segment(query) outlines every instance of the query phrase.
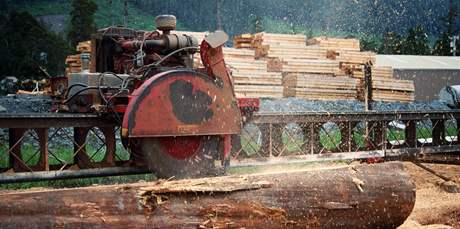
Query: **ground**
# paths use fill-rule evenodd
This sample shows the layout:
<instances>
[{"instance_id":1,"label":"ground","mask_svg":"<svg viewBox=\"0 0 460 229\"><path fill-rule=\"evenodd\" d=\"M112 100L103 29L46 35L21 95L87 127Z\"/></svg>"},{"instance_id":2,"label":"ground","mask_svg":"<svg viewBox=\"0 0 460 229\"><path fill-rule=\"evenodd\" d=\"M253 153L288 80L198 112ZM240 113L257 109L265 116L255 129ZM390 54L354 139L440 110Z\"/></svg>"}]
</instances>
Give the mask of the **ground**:
<instances>
[{"instance_id":1,"label":"ground","mask_svg":"<svg viewBox=\"0 0 460 229\"><path fill-rule=\"evenodd\" d=\"M428 228L426 229L456 228L460 228L460 194L448 193L441 188L441 184L443 180L410 163L406 163L405 166L407 171L413 179L417 189L416 203L413 211L404 225L403 225L398 229ZM443 175L451 178L460 183L460 166L444 165L427 165L431 168Z\"/></svg>"}]
</instances>

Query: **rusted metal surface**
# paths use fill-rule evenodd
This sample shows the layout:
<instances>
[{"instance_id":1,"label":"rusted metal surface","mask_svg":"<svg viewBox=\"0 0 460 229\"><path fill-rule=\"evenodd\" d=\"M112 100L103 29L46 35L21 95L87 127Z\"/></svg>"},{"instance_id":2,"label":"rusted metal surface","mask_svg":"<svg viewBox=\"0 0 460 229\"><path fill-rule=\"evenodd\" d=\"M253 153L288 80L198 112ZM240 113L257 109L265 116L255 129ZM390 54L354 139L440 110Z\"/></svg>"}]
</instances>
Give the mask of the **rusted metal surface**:
<instances>
[{"instance_id":1,"label":"rusted metal surface","mask_svg":"<svg viewBox=\"0 0 460 229\"><path fill-rule=\"evenodd\" d=\"M83 127L106 126L114 126L114 121L110 118L106 118L99 116L96 114L87 114L65 113L41 113L19 114L12 114L4 113L0 115L0 128L39 128L62 127Z\"/></svg>"},{"instance_id":2,"label":"rusted metal surface","mask_svg":"<svg viewBox=\"0 0 460 229\"><path fill-rule=\"evenodd\" d=\"M238 134L241 128L241 115L235 98L231 81L226 68L221 47L212 48L204 41L201 46L201 54L207 74L191 70L179 70L163 72L152 77L135 90L132 96L123 120L123 129L129 138L148 137L204 135L215 135Z\"/></svg>"},{"instance_id":3,"label":"rusted metal surface","mask_svg":"<svg viewBox=\"0 0 460 229\"><path fill-rule=\"evenodd\" d=\"M239 110L235 103L232 103L233 99L232 89L224 85L220 85L204 74L192 71L183 70L181 71L173 71L162 73L145 82L143 86L136 90L124 116L123 128L128 130L128 137L132 138L141 137L207 135L237 134L241 127Z\"/></svg>"}]
</instances>

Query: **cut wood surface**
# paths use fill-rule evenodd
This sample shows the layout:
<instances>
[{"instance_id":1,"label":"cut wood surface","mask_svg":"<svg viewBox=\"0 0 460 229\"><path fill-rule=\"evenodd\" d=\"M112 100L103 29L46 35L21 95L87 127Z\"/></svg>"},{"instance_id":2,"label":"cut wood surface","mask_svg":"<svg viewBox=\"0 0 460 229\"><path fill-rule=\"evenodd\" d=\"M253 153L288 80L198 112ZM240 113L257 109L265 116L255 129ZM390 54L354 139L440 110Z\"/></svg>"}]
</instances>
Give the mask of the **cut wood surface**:
<instances>
[{"instance_id":1,"label":"cut wood surface","mask_svg":"<svg viewBox=\"0 0 460 229\"><path fill-rule=\"evenodd\" d=\"M239 70L241 71L233 71L232 75L234 80L234 83L238 85L271 85L278 86L282 85L282 77L281 73L268 73L247 71L243 71Z\"/></svg>"},{"instance_id":2,"label":"cut wood surface","mask_svg":"<svg viewBox=\"0 0 460 229\"><path fill-rule=\"evenodd\" d=\"M234 48L223 48L226 63L232 72L235 85L249 85L258 86L257 90L252 87L239 87L235 90L237 97L278 98L285 96L314 100L346 100L364 99L365 86L363 82L356 81L356 79L364 80L363 64L373 64L376 60L376 53L360 51L360 43L358 39L350 39L323 37L316 37L307 40L306 36L302 34L277 34L263 33L238 35L234 37ZM413 81L395 79L392 67L378 67L372 66L372 74L374 95L372 99L376 101L393 102L413 102L415 89ZM286 74L320 75L348 77L350 80L307 78L299 79L299 85L293 85L293 81L285 80L280 85L278 75L268 75L269 71ZM197 66L202 67L199 56L195 55ZM271 85L284 87L284 93L280 92L278 87L266 87ZM203 32L197 35L205 37Z\"/></svg>"},{"instance_id":3,"label":"cut wood surface","mask_svg":"<svg viewBox=\"0 0 460 229\"><path fill-rule=\"evenodd\" d=\"M372 67L372 76L373 80L376 80L380 78L390 79L394 79L394 70L390 67ZM364 73L362 67L358 69L356 68L351 69L352 71L353 77L358 78L364 78ZM347 67L349 66L344 66Z\"/></svg>"},{"instance_id":4,"label":"cut wood surface","mask_svg":"<svg viewBox=\"0 0 460 229\"><path fill-rule=\"evenodd\" d=\"M362 64L371 63L375 63L376 61L376 54L372 52L366 52L347 50L341 50L337 51L335 56L329 56L330 59L333 59L342 62L347 63Z\"/></svg>"},{"instance_id":5,"label":"cut wood surface","mask_svg":"<svg viewBox=\"0 0 460 229\"><path fill-rule=\"evenodd\" d=\"M279 98L283 97L283 86L267 85L249 85L245 84L243 85L238 84L234 85L234 90L237 98L252 98L256 97L265 98Z\"/></svg>"},{"instance_id":6,"label":"cut wood surface","mask_svg":"<svg viewBox=\"0 0 460 229\"><path fill-rule=\"evenodd\" d=\"M236 176L173 181L160 181L152 183L144 183L55 190L39 190L0 194L0 227L5 228L171 228L350 228L394 228L402 224L413 209L415 200L415 187L405 173L400 163L387 163L375 165L346 166L313 170L301 170Z\"/></svg>"},{"instance_id":7,"label":"cut wood surface","mask_svg":"<svg viewBox=\"0 0 460 229\"><path fill-rule=\"evenodd\" d=\"M377 101L392 102L396 101L408 103L406 102L413 102L415 99L414 93L408 92L395 91L381 90L375 89L377 90L373 90L373 99Z\"/></svg>"},{"instance_id":8,"label":"cut wood surface","mask_svg":"<svg viewBox=\"0 0 460 229\"><path fill-rule=\"evenodd\" d=\"M414 82L410 80L387 79L385 79L387 78L373 78L372 85L374 90L375 89L381 89L392 90L408 92L414 92L415 90Z\"/></svg>"},{"instance_id":9,"label":"cut wood surface","mask_svg":"<svg viewBox=\"0 0 460 229\"><path fill-rule=\"evenodd\" d=\"M313 38L306 41L307 45L316 45L320 47L325 47L329 49L345 50L349 50L360 51L360 41L357 39L343 39L324 37L315 37L317 38Z\"/></svg>"}]
</instances>

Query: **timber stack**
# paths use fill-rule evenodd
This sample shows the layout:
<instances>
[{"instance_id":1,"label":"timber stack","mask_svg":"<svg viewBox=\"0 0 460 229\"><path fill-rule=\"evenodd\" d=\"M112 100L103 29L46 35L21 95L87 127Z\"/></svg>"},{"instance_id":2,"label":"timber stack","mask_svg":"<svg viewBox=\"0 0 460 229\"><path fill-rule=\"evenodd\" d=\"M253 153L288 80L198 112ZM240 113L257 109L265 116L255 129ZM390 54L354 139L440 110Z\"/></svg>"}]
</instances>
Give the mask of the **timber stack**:
<instances>
[{"instance_id":1,"label":"timber stack","mask_svg":"<svg viewBox=\"0 0 460 229\"><path fill-rule=\"evenodd\" d=\"M374 65L376 61L376 54L372 52L364 52L360 50L360 42L356 39L344 39L321 37L307 39L305 35L299 34L290 35L282 34L259 33L257 34L246 34L234 37L234 47L242 49L254 50L254 60L267 60L269 70L281 72L283 76L284 96L316 100L331 100L356 99L363 100L364 84L363 64L369 64ZM394 79L392 67L372 67L373 85L373 101L400 102L413 102L415 89L413 81Z\"/></svg>"},{"instance_id":2,"label":"timber stack","mask_svg":"<svg viewBox=\"0 0 460 229\"><path fill-rule=\"evenodd\" d=\"M250 42L252 39L252 35L242 35L240 49L227 47L223 48L224 57L227 65L231 72L234 84L234 89L237 98L283 98L283 86L282 79L283 77L279 67L276 69L276 62L274 62L270 59L255 59L255 50L247 48L241 48L251 46L247 42L245 46L244 44L245 39ZM205 33L189 32L176 32L195 36L200 42L205 38ZM201 59L199 55L194 55L195 67L202 67ZM279 66L282 63L278 63Z\"/></svg>"},{"instance_id":3,"label":"timber stack","mask_svg":"<svg viewBox=\"0 0 460 229\"><path fill-rule=\"evenodd\" d=\"M66 63L66 74L73 73L81 72L82 70L82 65L81 54L84 53L91 53L91 41L83 41L85 42L81 42L77 45L76 50L78 54L75 55L71 55L67 56L65 63Z\"/></svg>"}]
</instances>

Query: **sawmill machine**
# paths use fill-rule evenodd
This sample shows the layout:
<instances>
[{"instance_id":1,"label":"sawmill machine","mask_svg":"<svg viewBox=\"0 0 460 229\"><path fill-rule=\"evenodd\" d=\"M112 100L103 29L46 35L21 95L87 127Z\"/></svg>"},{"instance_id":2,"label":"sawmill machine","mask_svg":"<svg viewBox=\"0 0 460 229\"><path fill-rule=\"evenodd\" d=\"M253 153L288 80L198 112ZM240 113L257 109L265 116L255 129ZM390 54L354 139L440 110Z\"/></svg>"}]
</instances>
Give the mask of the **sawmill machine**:
<instances>
[{"instance_id":1,"label":"sawmill machine","mask_svg":"<svg viewBox=\"0 0 460 229\"><path fill-rule=\"evenodd\" d=\"M58 109L62 111L85 113L96 113L120 123L123 146L129 150L136 165L145 164L160 177L189 177L210 175L221 172L231 149L231 136L239 134L242 127L242 118L241 109L248 108L244 104L257 105L257 101L239 101L235 98L232 82L224 61L222 47L229 37L222 31L210 33L200 45L195 37L175 32L176 18L171 15L162 15L154 19L158 30L151 32L141 31L120 27L111 27L98 31L92 38L91 58L83 56L83 71L79 73L71 73L68 77L68 89ZM193 67L193 55L200 55L204 68Z\"/></svg>"}]
</instances>

